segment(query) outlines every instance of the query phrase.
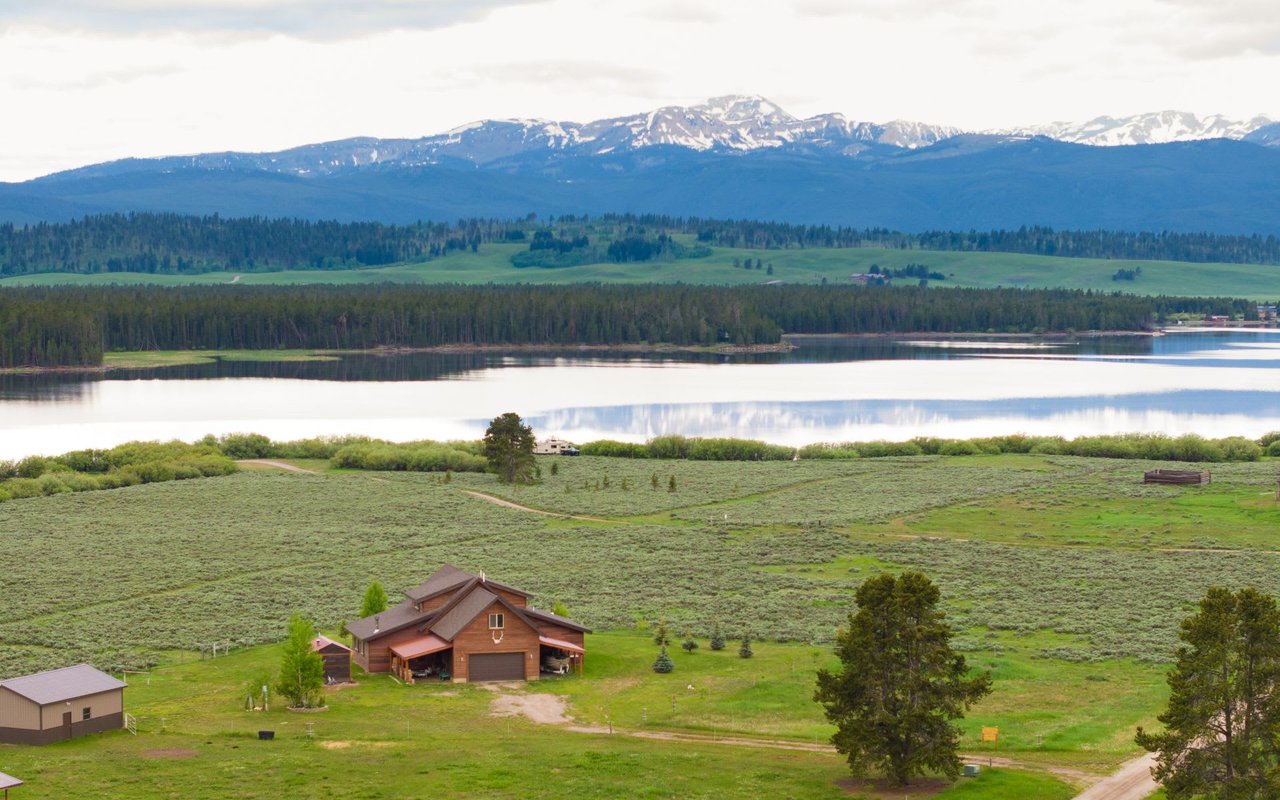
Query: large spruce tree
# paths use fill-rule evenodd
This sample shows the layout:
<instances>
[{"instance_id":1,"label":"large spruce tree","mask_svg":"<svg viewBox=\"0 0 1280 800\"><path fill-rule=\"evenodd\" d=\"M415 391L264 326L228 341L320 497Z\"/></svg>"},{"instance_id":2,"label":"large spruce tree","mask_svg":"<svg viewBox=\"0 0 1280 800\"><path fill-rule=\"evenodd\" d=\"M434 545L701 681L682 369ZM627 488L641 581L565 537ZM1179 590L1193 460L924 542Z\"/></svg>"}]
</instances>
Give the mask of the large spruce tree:
<instances>
[{"instance_id":1,"label":"large spruce tree","mask_svg":"<svg viewBox=\"0 0 1280 800\"><path fill-rule=\"evenodd\" d=\"M531 483L536 473L536 464L533 454L535 440L531 427L524 424L518 414L509 411L494 418L486 431L483 442L484 454L491 468L503 483Z\"/></svg>"},{"instance_id":2,"label":"large spruce tree","mask_svg":"<svg viewBox=\"0 0 1280 800\"><path fill-rule=\"evenodd\" d=\"M962 768L957 753L960 731L951 721L961 718L965 709L990 691L990 676L986 673L970 676L964 657L955 653L950 646L951 631L937 605L941 593L923 574L908 572L898 576L883 574L869 579L856 591L857 612L849 615L848 626L839 632L835 651L843 665L839 671L819 670L815 700L825 705L826 715L839 729L831 739L858 777L879 770L897 785L906 785L912 776L933 772L957 778Z\"/></svg>"},{"instance_id":3,"label":"large spruce tree","mask_svg":"<svg viewBox=\"0 0 1280 800\"><path fill-rule=\"evenodd\" d=\"M1199 604L1197 613L1182 621L1176 665L1169 675L1170 697L1167 710L1157 718L1166 726L1160 734L1138 729L1136 743L1158 755L1154 775L1164 786L1170 800L1189 798L1274 798L1280 796L1280 620L1275 599L1249 587L1234 593L1224 588L1210 588Z\"/></svg>"}]
</instances>

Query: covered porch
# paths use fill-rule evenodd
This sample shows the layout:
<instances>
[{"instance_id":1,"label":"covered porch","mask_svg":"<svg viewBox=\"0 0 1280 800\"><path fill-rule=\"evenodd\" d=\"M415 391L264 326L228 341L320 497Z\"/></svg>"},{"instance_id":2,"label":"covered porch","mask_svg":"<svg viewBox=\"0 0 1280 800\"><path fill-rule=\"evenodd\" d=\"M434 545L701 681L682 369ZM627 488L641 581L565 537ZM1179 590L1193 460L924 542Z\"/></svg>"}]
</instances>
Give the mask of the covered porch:
<instances>
[{"instance_id":1,"label":"covered porch","mask_svg":"<svg viewBox=\"0 0 1280 800\"><path fill-rule=\"evenodd\" d=\"M583 672L585 649L581 646L563 640L545 636L539 636L539 656L540 672L547 674L567 674L575 672L580 676Z\"/></svg>"},{"instance_id":2,"label":"covered porch","mask_svg":"<svg viewBox=\"0 0 1280 800\"><path fill-rule=\"evenodd\" d=\"M427 679L450 680L452 676L453 650L451 644L431 633L390 647L390 672L407 684L412 684L419 680Z\"/></svg>"}]
</instances>

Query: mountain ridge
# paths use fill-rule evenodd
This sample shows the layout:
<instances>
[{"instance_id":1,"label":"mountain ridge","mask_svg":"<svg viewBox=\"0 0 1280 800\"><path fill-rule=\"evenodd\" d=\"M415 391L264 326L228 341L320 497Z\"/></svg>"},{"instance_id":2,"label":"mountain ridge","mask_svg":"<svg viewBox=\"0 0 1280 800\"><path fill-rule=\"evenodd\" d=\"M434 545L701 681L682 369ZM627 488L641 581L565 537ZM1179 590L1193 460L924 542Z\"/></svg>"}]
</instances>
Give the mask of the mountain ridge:
<instances>
[{"instance_id":1,"label":"mountain ridge","mask_svg":"<svg viewBox=\"0 0 1280 800\"><path fill-rule=\"evenodd\" d=\"M796 118L768 99L754 95L726 95L692 106L666 106L646 112L582 123L535 118L487 119L468 123L441 133L415 138L354 137L265 152L226 151L176 156L126 158L62 171L35 180L114 174L138 170L243 169L311 176L371 168L432 166L453 159L482 166L525 155L557 152L590 157L671 145L698 152L744 153L766 149L824 151L852 157L888 150L919 150L961 135L1019 139L1040 136L1063 142L1099 146L1133 146L1224 138L1280 147L1280 136L1263 134L1278 123L1262 114L1241 122L1216 115L1201 118L1187 112L1161 111L1120 118L1100 117L1081 123L1059 123L977 131L905 120L877 123L851 120L839 112Z\"/></svg>"}]
</instances>

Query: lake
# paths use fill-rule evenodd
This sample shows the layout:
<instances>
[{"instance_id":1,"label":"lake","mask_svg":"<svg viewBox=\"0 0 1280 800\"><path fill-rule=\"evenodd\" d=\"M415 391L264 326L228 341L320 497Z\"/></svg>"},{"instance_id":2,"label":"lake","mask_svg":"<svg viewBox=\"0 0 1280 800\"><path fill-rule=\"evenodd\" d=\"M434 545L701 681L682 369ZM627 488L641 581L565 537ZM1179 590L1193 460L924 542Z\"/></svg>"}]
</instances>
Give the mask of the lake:
<instances>
[{"instance_id":1,"label":"lake","mask_svg":"<svg viewBox=\"0 0 1280 800\"><path fill-rule=\"evenodd\" d=\"M1255 437L1280 427L1280 331L1201 330L1154 336L1086 337L1070 340L795 337L798 348L788 353L729 355L596 352L359 354L328 362L269 363L231 362L126 372L0 376L0 460L112 445L134 439L196 439L208 433L257 432L279 439L351 433L392 439L479 439L491 417L510 410L522 414L540 436L555 435L577 442L603 438L639 441L664 433L755 438L783 444L931 436L961 438L1017 432L1068 436L1129 432Z\"/></svg>"}]
</instances>

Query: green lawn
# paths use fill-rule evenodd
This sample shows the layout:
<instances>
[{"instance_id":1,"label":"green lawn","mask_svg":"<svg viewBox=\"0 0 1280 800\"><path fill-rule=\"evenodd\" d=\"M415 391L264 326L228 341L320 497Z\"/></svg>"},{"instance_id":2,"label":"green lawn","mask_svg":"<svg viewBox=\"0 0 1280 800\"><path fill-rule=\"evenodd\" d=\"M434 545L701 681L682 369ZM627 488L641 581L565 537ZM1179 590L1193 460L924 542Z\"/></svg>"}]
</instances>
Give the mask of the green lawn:
<instances>
[{"instance_id":1,"label":"green lawn","mask_svg":"<svg viewBox=\"0 0 1280 800\"><path fill-rule=\"evenodd\" d=\"M892 269L918 263L948 276L945 281L932 281L934 286L1064 288L1122 291L1153 295L1235 296L1274 301L1280 294L1280 268L1266 265L1202 264L1179 262L1066 258L1005 253L966 253L872 248L763 250L717 248L706 258L635 264L595 264L553 269L512 267L510 258L522 245L488 244L475 253L456 252L428 262L348 270L299 270L263 273L214 272L195 275L160 275L117 273L90 276L50 273L0 279L0 285L107 284L207 285L235 283L249 285L322 283L343 284L381 282L495 284L541 283L548 284L591 282L616 283L675 282L714 284L756 284L774 280L790 283L847 283L849 274L869 271L873 264ZM735 268L732 262L760 259L774 267L773 276L762 270ZM1140 277L1133 282L1111 280L1118 269L1142 269Z\"/></svg>"},{"instance_id":2,"label":"green lawn","mask_svg":"<svg viewBox=\"0 0 1280 800\"><path fill-rule=\"evenodd\" d=\"M688 682L701 684L702 702L731 684L741 687L732 700L743 716L738 733L775 734L763 698L783 705L782 715L815 717L819 709L808 699L812 662L793 680L770 687L778 671L795 658L806 658L807 647L762 645L752 661L727 654L680 655L677 672L661 677L647 669L653 645L633 632L590 636L586 675L548 680L503 692L554 692L568 696L570 715L593 724L592 706L607 703L615 733L585 733L489 714L496 692L474 686L432 683L404 686L384 676L358 676L359 685L328 691L329 711L303 715L274 707L268 712L243 710L244 687L278 665L279 647L264 646L130 676L126 707L138 718L138 735L111 733L40 748L0 747L6 770L27 780L23 798L126 797L134 798L311 797L403 798L428 796L557 797L756 797L835 798L849 796L838 784L847 770L836 754L743 746L704 740L670 741L634 738L628 732L680 729L679 719L701 715ZM1073 789L1044 773L996 769L975 780L963 780L938 797L1004 798L1032 790L1038 798L1071 797ZM666 713L629 724L622 705L643 695L666 706ZM275 741L258 741L257 730L275 730ZM677 695L677 712L670 713L670 695Z\"/></svg>"}]
</instances>

